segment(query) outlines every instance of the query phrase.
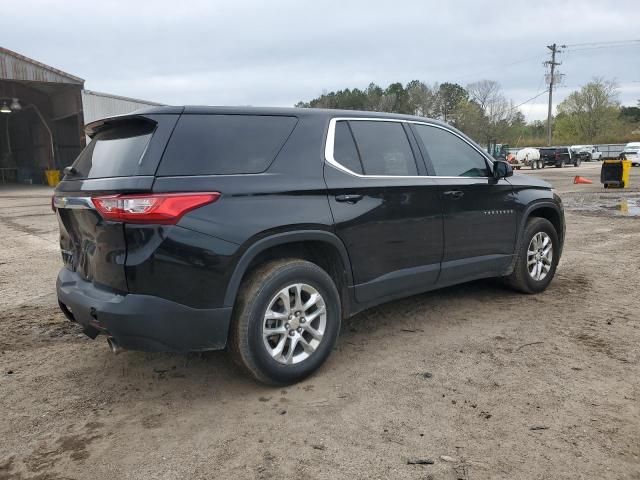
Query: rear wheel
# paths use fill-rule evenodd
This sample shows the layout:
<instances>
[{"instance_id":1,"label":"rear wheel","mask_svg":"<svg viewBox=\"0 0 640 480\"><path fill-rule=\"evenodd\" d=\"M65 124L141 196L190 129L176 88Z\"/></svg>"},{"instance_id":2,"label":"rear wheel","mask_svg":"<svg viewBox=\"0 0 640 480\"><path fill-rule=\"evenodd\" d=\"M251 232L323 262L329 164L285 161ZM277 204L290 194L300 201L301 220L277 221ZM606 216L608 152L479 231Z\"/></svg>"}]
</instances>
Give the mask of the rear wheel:
<instances>
[{"instance_id":1,"label":"rear wheel","mask_svg":"<svg viewBox=\"0 0 640 480\"><path fill-rule=\"evenodd\" d=\"M581 158L579 158L574 161L574 167L579 167L581 163Z\"/></svg>"},{"instance_id":2,"label":"rear wheel","mask_svg":"<svg viewBox=\"0 0 640 480\"><path fill-rule=\"evenodd\" d=\"M336 342L340 327L341 307L338 291L330 276L315 264L300 259L285 259L267 263L259 267L244 281L235 306L230 335L229 347L234 360L257 380L274 385L286 385L302 380L320 367L329 356Z\"/></svg>"},{"instance_id":3,"label":"rear wheel","mask_svg":"<svg viewBox=\"0 0 640 480\"><path fill-rule=\"evenodd\" d=\"M526 293L536 293L544 291L554 277L558 261L559 247L559 241L557 233L552 223L543 218L531 217L528 221L521 239L513 272L505 278L507 284L516 290Z\"/></svg>"}]
</instances>

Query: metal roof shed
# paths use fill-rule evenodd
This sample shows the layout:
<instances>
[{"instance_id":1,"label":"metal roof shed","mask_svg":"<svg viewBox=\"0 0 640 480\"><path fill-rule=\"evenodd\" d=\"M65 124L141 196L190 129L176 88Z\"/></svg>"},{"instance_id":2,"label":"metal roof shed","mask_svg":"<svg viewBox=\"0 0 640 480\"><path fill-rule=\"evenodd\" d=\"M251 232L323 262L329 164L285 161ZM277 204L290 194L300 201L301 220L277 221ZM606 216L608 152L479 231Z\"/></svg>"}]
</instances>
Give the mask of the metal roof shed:
<instances>
[{"instance_id":1,"label":"metal roof shed","mask_svg":"<svg viewBox=\"0 0 640 480\"><path fill-rule=\"evenodd\" d=\"M82 103L81 93L84 83L83 79L46 65L0 46L0 164L4 179L40 183L44 181L43 171L47 169L60 169L70 164L84 146Z\"/></svg>"},{"instance_id":2,"label":"metal roof shed","mask_svg":"<svg viewBox=\"0 0 640 480\"><path fill-rule=\"evenodd\" d=\"M44 183L44 171L48 169L61 170L72 163L85 145L84 124L101 118L127 113L143 108L161 104L82 89L85 80L4 48L0 46L0 182L8 181Z\"/></svg>"}]
</instances>

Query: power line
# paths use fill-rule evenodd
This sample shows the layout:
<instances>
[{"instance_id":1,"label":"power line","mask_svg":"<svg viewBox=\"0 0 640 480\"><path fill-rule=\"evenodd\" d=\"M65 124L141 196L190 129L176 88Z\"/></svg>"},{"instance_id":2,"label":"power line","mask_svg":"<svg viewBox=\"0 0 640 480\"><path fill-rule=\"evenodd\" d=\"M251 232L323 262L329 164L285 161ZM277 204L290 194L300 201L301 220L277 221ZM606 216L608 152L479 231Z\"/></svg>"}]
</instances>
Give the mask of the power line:
<instances>
[{"instance_id":1,"label":"power line","mask_svg":"<svg viewBox=\"0 0 640 480\"><path fill-rule=\"evenodd\" d=\"M636 44L640 43L640 39L636 39L632 40L619 40L603 42L586 42L584 43L568 44L564 46L569 49L573 49L573 47L584 47L607 48L610 46L623 46Z\"/></svg>"},{"instance_id":2,"label":"power line","mask_svg":"<svg viewBox=\"0 0 640 480\"><path fill-rule=\"evenodd\" d=\"M545 88L542 92L539 93L525 101L513 107L513 109L515 109L535 99L548 92L549 89Z\"/></svg>"},{"instance_id":3,"label":"power line","mask_svg":"<svg viewBox=\"0 0 640 480\"><path fill-rule=\"evenodd\" d=\"M613 45L601 46L585 47L579 48L567 49L567 51L573 53L587 51L599 50L615 48L632 47L639 47L640 43L635 44L627 44Z\"/></svg>"}]
</instances>

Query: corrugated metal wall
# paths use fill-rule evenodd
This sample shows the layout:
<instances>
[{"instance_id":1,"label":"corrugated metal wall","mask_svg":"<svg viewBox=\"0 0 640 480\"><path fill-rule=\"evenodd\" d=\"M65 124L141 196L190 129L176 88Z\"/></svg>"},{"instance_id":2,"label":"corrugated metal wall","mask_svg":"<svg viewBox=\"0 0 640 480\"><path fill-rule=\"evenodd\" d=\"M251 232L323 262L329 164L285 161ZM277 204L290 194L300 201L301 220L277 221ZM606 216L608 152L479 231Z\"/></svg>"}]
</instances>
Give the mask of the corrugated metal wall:
<instances>
[{"instance_id":1,"label":"corrugated metal wall","mask_svg":"<svg viewBox=\"0 0 640 480\"><path fill-rule=\"evenodd\" d=\"M64 83L83 84L85 80L36 61L0 46L0 79L55 83Z\"/></svg>"},{"instance_id":2,"label":"corrugated metal wall","mask_svg":"<svg viewBox=\"0 0 640 480\"><path fill-rule=\"evenodd\" d=\"M151 106L160 106L158 103L118 96L87 90L83 90L82 95L83 111L85 125L99 119L115 115L125 114L143 108Z\"/></svg>"}]
</instances>

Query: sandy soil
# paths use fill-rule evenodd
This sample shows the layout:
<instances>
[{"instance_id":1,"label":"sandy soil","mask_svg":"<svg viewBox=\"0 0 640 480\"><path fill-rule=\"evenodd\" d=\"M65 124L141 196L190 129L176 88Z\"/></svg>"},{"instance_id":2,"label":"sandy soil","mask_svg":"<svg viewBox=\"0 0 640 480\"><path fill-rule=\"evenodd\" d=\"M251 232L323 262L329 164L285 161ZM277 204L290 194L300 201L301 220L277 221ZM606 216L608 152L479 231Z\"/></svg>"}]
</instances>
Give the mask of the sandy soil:
<instances>
[{"instance_id":1,"label":"sandy soil","mask_svg":"<svg viewBox=\"0 0 640 480\"><path fill-rule=\"evenodd\" d=\"M593 164L578 168L548 169L535 173L552 181L567 205L568 238L557 276L547 293L528 297L505 290L495 281L477 282L409 298L367 311L345 323L335 353L317 375L291 388L275 389L261 386L241 375L224 352L193 356L128 352L114 357L103 339L89 340L57 311L54 289L55 277L60 266L55 219L49 209L49 189L33 187L0 188L0 479L85 479L339 478L482 479L640 479L640 218L629 215L640 202L640 169L634 169L632 190L606 191L599 185L572 185L572 177L578 173L598 181L599 167ZM434 464L408 464L408 460L431 460Z\"/></svg>"}]
</instances>

